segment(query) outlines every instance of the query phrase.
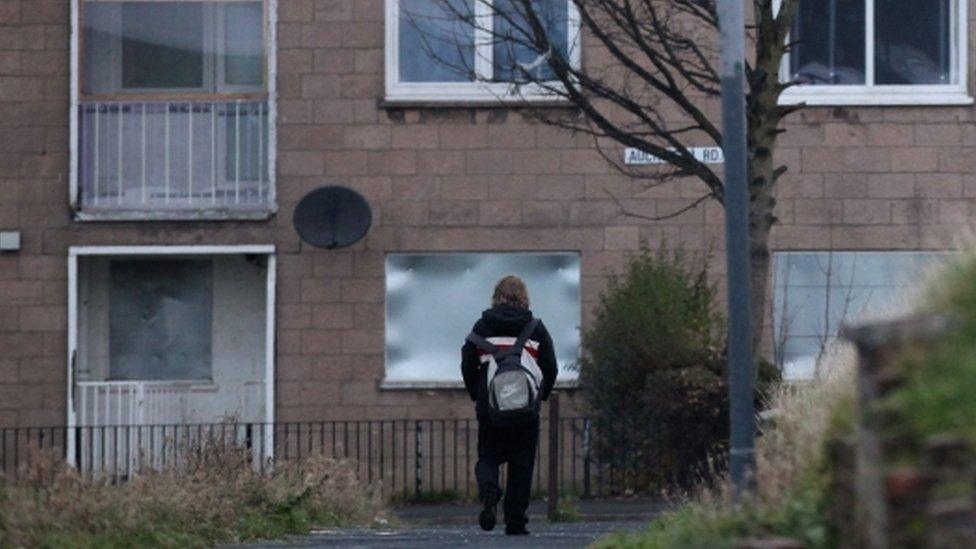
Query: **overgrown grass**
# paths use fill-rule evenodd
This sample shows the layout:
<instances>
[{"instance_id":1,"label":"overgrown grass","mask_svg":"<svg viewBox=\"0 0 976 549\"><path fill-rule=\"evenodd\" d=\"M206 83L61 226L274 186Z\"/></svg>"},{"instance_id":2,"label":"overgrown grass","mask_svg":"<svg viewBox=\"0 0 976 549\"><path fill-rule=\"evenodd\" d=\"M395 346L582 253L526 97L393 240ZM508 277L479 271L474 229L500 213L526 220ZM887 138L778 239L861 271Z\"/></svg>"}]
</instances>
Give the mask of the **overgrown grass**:
<instances>
[{"instance_id":1,"label":"overgrown grass","mask_svg":"<svg viewBox=\"0 0 976 549\"><path fill-rule=\"evenodd\" d=\"M823 519L827 510L826 482L817 475L812 475L794 488L776 505L758 500L749 501L735 507L719 501L703 501L683 506L653 522L647 530L632 534L615 534L596 543L596 548L647 549L690 547L722 548L734 546L743 539L770 536L781 536L795 539L810 549L832 547L836 545L831 530Z\"/></svg>"},{"instance_id":2,"label":"overgrown grass","mask_svg":"<svg viewBox=\"0 0 976 549\"><path fill-rule=\"evenodd\" d=\"M583 519L583 515L579 505L578 497L564 496L558 502L554 515L550 518L550 522L559 523L570 523L581 522Z\"/></svg>"},{"instance_id":3,"label":"overgrown grass","mask_svg":"<svg viewBox=\"0 0 976 549\"><path fill-rule=\"evenodd\" d=\"M199 457L191 457L180 471L150 472L119 484L86 479L57 459L44 455L31 460L32 466L19 481L0 478L0 547L87 548L160 547L210 547L217 543L265 539L309 532L313 527L367 524L383 515L382 505L358 481L353 464L317 456L296 464L278 464L272 474L255 473L239 451L215 448Z\"/></svg>"},{"instance_id":4,"label":"overgrown grass","mask_svg":"<svg viewBox=\"0 0 976 549\"><path fill-rule=\"evenodd\" d=\"M641 532L610 536L597 543L596 548L618 548L730 547L745 538L773 536L792 538L811 548L832 547L837 541L828 517L830 479L824 448L828 438L851 428L854 415L853 375L855 360L853 353L838 348L831 351L825 367L825 379L806 386L780 386L771 395L770 416L757 443L757 472L755 493L741 503L732 504L728 482L724 482L695 494L673 511L666 513Z\"/></svg>"},{"instance_id":5,"label":"overgrown grass","mask_svg":"<svg viewBox=\"0 0 976 549\"><path fill-rule=\"evenodd\" d=\"M898 411L906 421L901 434L919 440L938 434L951 434L963 436L976 445L976 336L976 252L971 251L946 266L928 286L921 312L949 315L957 324L945 340L921 353L906 353L904 371L907 377L905 385L895 392L886 404Z\"/></svg>"}]
</instances>

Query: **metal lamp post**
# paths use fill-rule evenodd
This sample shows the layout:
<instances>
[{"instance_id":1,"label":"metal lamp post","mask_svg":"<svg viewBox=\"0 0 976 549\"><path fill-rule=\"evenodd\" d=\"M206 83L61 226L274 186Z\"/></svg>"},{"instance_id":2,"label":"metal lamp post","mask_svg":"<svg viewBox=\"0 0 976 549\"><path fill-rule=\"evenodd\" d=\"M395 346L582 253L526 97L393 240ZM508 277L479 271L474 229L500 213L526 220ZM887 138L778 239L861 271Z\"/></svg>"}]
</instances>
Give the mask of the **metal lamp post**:
<instances>
[{"instance_id":1,"label":"metal lamp post","mask_svg":"<svg viewBox=\"0 0 976 549\"><path fill-rule=\"evenodd\" d=\"M755 469L753 392L754 372L752 345L750 285L751 258L749 236L749 201L747 183L745 98L744 93L745 29L743 0L717 0L720 28L722 109L723 123L723 145L725 160L725 179L724 202L726 217L729 322L728 331L729 396L730 404L730 471L736 497L741 496L749 487Z\"/></svg>"}]
</instances>

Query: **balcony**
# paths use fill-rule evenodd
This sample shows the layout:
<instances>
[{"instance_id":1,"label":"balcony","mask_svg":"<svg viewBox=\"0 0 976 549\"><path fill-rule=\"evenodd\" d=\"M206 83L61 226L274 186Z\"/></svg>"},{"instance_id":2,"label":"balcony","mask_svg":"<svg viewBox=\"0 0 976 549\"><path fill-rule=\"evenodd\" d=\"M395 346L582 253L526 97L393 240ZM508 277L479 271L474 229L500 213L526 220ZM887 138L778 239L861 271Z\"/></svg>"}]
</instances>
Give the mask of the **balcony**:
<instances>
[{"instance_id":1,"label":"balcony","mask_svg":"<svg viewBox=\"0 0 976 549\"><path fill-rule=\"evenodd\" d=\"M218 219L265 219L275 211L275 196L271 160L269 104L266 100L238 101L82 101L78 107L78 149L76 216L79 220Z\"/></svg>"}]
</instances>

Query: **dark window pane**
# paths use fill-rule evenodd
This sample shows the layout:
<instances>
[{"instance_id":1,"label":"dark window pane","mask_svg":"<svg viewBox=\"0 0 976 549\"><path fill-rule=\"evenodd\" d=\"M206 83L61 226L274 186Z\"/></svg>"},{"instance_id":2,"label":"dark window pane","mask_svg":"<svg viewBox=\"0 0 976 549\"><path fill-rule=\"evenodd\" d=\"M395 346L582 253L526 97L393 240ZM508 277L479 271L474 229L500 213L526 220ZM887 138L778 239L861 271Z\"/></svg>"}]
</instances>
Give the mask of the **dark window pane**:
<instances>
[{"instance_id":1,"label":"dark window pane","mask_svg":"<svg viewBox=\"0 0 976 549\"><path fill-rule=\"evenodd\" d=\"M801 0L791 38L795 44L790 57L792 78L798 82L813 85L836 84L865 84L865 0Z\"/></svg>"},{"instance_id":2,"label":"dark window pane","mask_svg":"<svg viewBox=\"0 0 976 549\"><path fill-rule=\"evenodd\" d=\"M210 379L212 370L212 262L200 260L114 260L110 264L109 318L110 380L173 380Z\"/></svg>"},{"instance_id":3,"label":"dark window pane","mask_svg":"<svg viewBox=\"0 0 976 549\"><path fill-rule=\"evenodd\" d=\"M497 81L528 81L549 80L555 77L546 60L533 45L537 41L522 2L510 0L495 0L494 24L495 42L493 50L493 78ZM566 0L535 0L532 4L533 13L544 27L548 39L557 53L568 58L568 27L567 14L568 4Z\"/></svg>"},{"instance_id":4,"label":"dark window pane","mask_svg":"<svg viewBox=\"0 0 976 549\"><path fill-rule=\"evenodd\" d=\"M262 85L264 80L263 53L263 32L262 28L263 16L262 2L228 3L225 8L225 83L235 85Z\"/></svg>"},{"instance_id":5,"label":"dark window pane","mask_svg":"<svg viewBox=\"0 0 976 549\"><path fill-rule=\"evenodd\" d=\"M435 2L428 0L400 0L399 35L399 69L401 82L457 82L474 81L474 28L464 20L470 21L473 14L475 0L443 0Z\"/></svg>"},{"instance_id":6,"label":"dark window pane","mask_svg":"<svg viewBox=\"0 0 976 549\"><path fill-rule=\"evenodd\" d=\"M949 84L951 79L950 64L950 49L951 29L950 0L875 0L875 52L876 74L875 80L877 84Z\"/></svg>"},{"instance_id":7,"label":"dark window pane","mask_svg":"<svg viewBox=\"0 0 976 549\"><path fill-rule=\"evenodd\" d=\"M203 4L195 2L133 2L122 5L122 88L202 88L204 84L204 54L203 50L204 30Z\"/></svg>"}]
</instances>

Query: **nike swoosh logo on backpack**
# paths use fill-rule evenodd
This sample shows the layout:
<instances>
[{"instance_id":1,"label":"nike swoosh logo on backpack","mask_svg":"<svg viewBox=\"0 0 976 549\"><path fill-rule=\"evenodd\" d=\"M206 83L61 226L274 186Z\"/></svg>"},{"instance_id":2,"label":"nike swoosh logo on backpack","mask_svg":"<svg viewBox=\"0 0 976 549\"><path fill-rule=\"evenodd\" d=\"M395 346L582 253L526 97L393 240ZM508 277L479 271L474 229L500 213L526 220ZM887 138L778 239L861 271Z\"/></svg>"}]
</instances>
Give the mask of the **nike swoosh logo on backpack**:
<instances>
[{"instance_id":1,"label":"nike swoosh logo on backpack","mask_svg":"<svg viewBox=\"0 0 976 549\"><path fill-rule=\"evenodd\" d=\"M500 392L500 397L502 398L506 398L519 390L515 387L505 387L507 388L503 388Z\"/></svg>"}]
</instances>

